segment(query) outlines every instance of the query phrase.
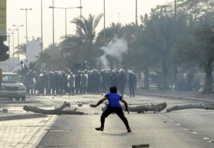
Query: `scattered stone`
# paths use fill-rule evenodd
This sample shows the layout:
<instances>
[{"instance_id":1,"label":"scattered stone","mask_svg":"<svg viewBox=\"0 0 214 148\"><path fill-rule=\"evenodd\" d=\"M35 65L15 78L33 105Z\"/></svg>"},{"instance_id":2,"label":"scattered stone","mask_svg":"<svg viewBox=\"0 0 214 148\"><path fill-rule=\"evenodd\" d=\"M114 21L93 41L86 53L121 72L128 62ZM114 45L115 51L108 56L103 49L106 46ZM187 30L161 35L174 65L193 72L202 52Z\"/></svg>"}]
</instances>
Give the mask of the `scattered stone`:
<instances>
[{"instance_id":1,"label":"scattered stone","mask_svg":"<svg viewBox=\"0 0 214 148\"><path fill-rule=\"evenodd\" d=\"M132 145L132 148L138 148L149 147L149 144L141 144L137 145Z\"/></svg>"},{"instance_id":2,"label":"scattered stone","mask_svg":"<svg viewBox=\"0 0 214 148\"><path fill-rule=\"evenodd\" d=\"M213 143L214 141L214 140L209 140L209 143Z\"/></svg>"},{"instance_id":3,"label":"scattered stone","mask_svg":"<svg viewBox=\"0 0 214 148\"><path fill-rule=\"evenodd\" d=\"M3 114L4 113L8 113L8 109L2 109Z\"/></svg>"},{"instance_id":4,"label":"scattered stone","mask_svg":"<svg viewBox=\"0 0 214 148\"><path fill-rule=\"evenodd\" d=\"M84 105L81 103L79 103L78 106L81 107Z\"/></svg>"}]
</instances>

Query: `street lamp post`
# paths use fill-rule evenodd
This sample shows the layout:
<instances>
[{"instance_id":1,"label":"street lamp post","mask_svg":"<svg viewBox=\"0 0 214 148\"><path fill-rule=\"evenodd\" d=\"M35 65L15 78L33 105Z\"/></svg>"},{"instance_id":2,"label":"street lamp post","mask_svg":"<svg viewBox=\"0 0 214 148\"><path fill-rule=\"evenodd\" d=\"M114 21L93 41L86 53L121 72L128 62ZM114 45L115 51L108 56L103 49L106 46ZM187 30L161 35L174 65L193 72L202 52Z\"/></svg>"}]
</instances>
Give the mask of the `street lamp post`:
<instances>
[{"instance_id":1,"label":"street lamp post","mask_svg":"<svg viewBox=\"0 0 214 148\"><path fill-rule=\"evenodd\" d=\"M178 1L174 0L174 11L175 19L176 21L177 13L177 2Z\"/></svg>"},{"instance_id":2,"label":"street lamp post","mask_svg":"<svg viewBox=\"0 0 214 148\"><path fill-rule=\"evenodd\" d=\"M55 37L54 28L54 10L53 8L52 11L52 17L53 31L53 46L55 41L54 39ZM52 0L52 7L54 8L54 0Z\"/></svg>"},{"instance_id":3,"label":"street lamp post","mask_svg":"<svg viewBox=\"0 0 214 148\"><path fill-rule=\"evenodd\" d=\"M11 36L8 32L7 36L8 40L7 41L9 48L10 46L10 38ZM11 59L9 58L9 69L11 66ZM10 57L10 49L9 51L9 55Z\"/></svg>"},{"instance_id":4,"label":"street lamp post","mask_svg":"<svg viewBox=\"0 0 214 148\"><path fill-rule=\"evenodd\" d=\"M41 1L41 50L43 50L43 5L42 0Z\"/></svg>"},{"instance_id":5,"label":"street lamp post","mask_svg":"<svg viewBox=\"0 0 214 148\"><path fill-rule=\"evenodd\" d=\"M136 27L138 24L137 18L138 12L138 11L137 7L138 9L137 2L138 4L137 0L136 1L136 5L135 8L136 6L135 11L136 11L135 16L135 21Z\"/></svg>"},{"instance_id":6,"label":"street lamp post","mask_svg":"<svg viewBox=\"0 0 214 148\"><path fill-rule=\"evenodd\" d=\"M106 30L105 27L106 29L105 24L105 17L106 19L105 14L105 0L103 2L104 9L103 7L104 11L104 45L105 43L106 37L106 33L105 30Z\"/></svg>"},{"instance_id":7,"label":"street lamp post","mask_svg":"<svg viewBox=\"0 0 214 148\"><path fill-rule=\"evenodd\" d=\"M118 11L118 25L120 22L120 13Z\"/></svg>"},{"instance_id":8,"label":"street lamp post","mask_svg":"<svg viewBox=\"0 0 214 148\"><path fill-rule=\"evenodd\" d=\"M28 30L27 19L27 15L28 11L32 10L32 8L22 8L19 10L25 10L26 20L26 62L27 60L27 50L28 36Z\"/></svg>"},{"instance_id":9,"label":"street lamp post","mask_svg":"<svg viewBox=\"0 0 214 148\"><path fill-rule=\"evenodd\" d=\"M76 7L55 7L49 6L49 8L56 9L64 9L65 13L65 37L67 37L67 9L73 9L77 8L78 9L82 9L82 6Z\"/></svg>"},{"instance_id":10,"label":"street lamp post","mask_svg":"<svg viewBox=\"0 0 214 148\"><path fill-rule=\"evenodd\" d=\"M13 59L13 64L14 62L14 31L18 29L9 29L7 30L11 31L10 35L11 33L13 40L12 48L13 50L12 49L13 53L12 51Z\"/></svg>"},{"instance_id":11,"label":"street lamp post","mask_svg":"<svg viewBox=\"0 0 214 148\"><path fill-rule=\"evenodd\" d=\"M137 31L138 23L137 19L138 15L138 0L136 0L135 7L135 35L137 35Z\"/></svg>"},{"instance_id":12,"label":"street lamp post","mask_svg":"<svg viewBox=\"0 0 214 148\"><path fill-rule=\"evenodd\" d=\"M29 10L32 10L32 8L22 8L19 10L25 10L26 20L26 45L27 47L28 35L28 29L27 18L27 14Z\"/></svg>"},{"instance_id":13,"label":"street lamp post","mask_svg":"<svg viewBox=\"0 0 214 148\"><path fill-rule=\"evenodd\" d=\"M18 36L17 41L17 47L19 47L19 27L23 27L23 25L14 25L12 26L17 27L16 31L17 29L17 38ZM20 56L18 51L18 63L20 60Z\"/></svg>"},{"instance_id":14,"label":"street lamp post","mask_svg":"<svg viewBox=\"0 0 214 148\"><path fill-rule=\"evenodd\" d=\"M81 0L80 1L80 19L82 16L82 5Z\"/></svg>"}]
</instances>

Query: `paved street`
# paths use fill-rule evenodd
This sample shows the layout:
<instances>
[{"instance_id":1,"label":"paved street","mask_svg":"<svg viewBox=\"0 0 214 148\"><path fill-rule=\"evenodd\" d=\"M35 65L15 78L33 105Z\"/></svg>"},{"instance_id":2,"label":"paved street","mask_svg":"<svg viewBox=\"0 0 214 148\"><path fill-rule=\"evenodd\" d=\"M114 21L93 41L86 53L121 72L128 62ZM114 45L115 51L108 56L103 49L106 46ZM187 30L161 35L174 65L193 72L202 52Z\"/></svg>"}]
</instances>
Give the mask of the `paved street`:
<instances>
[{"instance_id":1,"label":"paved street","mask_svg":"<svg viewBox=\"0 0 214 148\"><path fill-rule=\"evenodd\" d=\"M69 147L82 148L86 147L91 148L106 148L110 147L125 148L129 148L135 145L142 145L157 148L171 148L173 144L173 148L213 148L214 144L213 142L214 138L212 129L214 120L212 117L214 113L213 111L199 110L195 109L189 110L184 110L167 113L164 111L160 113L154 114L151 111L144 114L139 114L132 112L126 115L130 123L132 129L132 133L127 133L124 125L116 115L110 115L106 120L105 130L103 132L99 132L94 129L100 125L100 119L101 109L103 105L94 109L89 107L87 103L77 109L88 113L88 115L77 116L75 115L65 115L59 116L57 120L37 147ZM197 103L200 101L176 99L171 99L151 97L138 96L134 98L125 97L126 101L133 106L137 104L146 104L155 103L153 104L161 103L166 101L169 106L172 106L182 104ZM85 94L81 100L89 103L97 101L102 97L98 95L92 96ZM73 101L77 102L79 101L78 97L74 97ZM78 107L75 103L71 106Z\"/></svg>"},{"instance_id":2,"label":"paved street","mask_svg":"<svg viewBox=\"0 0 214 148\"><path fill-rule=\"evenodd\" d=\"M65 96L59 97L45 96L47 97L40 96L27 98L27 102L17 102L17 103L9 101L4 103L1 102L1 109L6 108L8 109L8 113L0 113L0 127L0 143L1 147L18 147L22 148L39 147L68 147L83 148L87 147L92 148L98 147L104 148L108 147L129 148L135 145L139 145L156 148L171 148L173 144L173 148L213 148L214 146L213 125L214 121L213 117L214 111L210 110L195 109L187 110L183 110L166 113L165 111L155 114L148 112L144 114L140 114L133 112L126 114L133 132L128 134L124 125L116 115L110 115L106 120L105 130L102 132L95 131L94 128L100 126L100 114L102 113L101 108L105 105L102 105L96 108L90 108L88 103L94 103L101 99L103 95L79 95L75 96ZM82 115L62 115L58 116L54 115L49 115L37 114L30 112L26 112L22 109L24 105L33 105L46 109L52 109L61 105L65 100L71 103L69 110L76 108L86 114ZM139 95L134 98L130 98L125 95L125 100L132 106L142 104L146 105L151 103L156 104L164 102L167 102L168 107L181 104L197 103L201 100L185 99L165 98L140 96Z\"/></svg>"}]
</instances>

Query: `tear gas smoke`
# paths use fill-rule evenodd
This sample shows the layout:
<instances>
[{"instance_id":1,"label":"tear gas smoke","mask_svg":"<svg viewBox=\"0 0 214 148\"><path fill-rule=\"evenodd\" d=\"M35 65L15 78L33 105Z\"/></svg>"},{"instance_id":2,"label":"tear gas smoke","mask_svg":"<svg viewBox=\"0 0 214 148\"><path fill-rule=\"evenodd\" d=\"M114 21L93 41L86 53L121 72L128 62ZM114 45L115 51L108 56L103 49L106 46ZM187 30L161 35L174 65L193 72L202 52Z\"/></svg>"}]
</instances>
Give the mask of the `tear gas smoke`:
<instances>
[{"instance_id":1,"label":"tear gas smoke","mask_svg":"<svg viewBox=\"0 0 214 148\"><path fill-rule=\"evenodd\" d=\"M109 63L107 59L107 56L109 56L118 60L121 62L123 57L123 54L126 53L127 53L128 49L128 45L126 40L122 39L114 38L114 39L111 44L110 44L106 46L104 46L100 48L104 53L99 59L102 64L104 68L109 69Z\"/></svg>"}]
</instances>

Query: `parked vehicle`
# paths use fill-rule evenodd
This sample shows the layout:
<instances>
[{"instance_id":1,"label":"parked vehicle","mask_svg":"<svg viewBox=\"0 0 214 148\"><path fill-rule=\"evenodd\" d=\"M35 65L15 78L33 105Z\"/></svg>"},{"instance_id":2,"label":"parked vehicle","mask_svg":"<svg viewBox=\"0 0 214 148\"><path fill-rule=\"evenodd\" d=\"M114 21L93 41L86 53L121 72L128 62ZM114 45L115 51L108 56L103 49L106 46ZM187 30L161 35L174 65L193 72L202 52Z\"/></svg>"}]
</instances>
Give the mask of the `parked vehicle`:
<instances>
[{"instance_id":1,"label":"parked vehicle","mask_svg":"<svg viewBox=\"0 0 214 148\"><path fill-rule=\"evenodd\" d=\"M0 91L0 97L5 98L15 99L14 98L17 100L25 100L26 96L26 88L24 84L22 82L18 74L12 73L4 73L3 71L2 76Z\"/></svg>"}]
</instances>

